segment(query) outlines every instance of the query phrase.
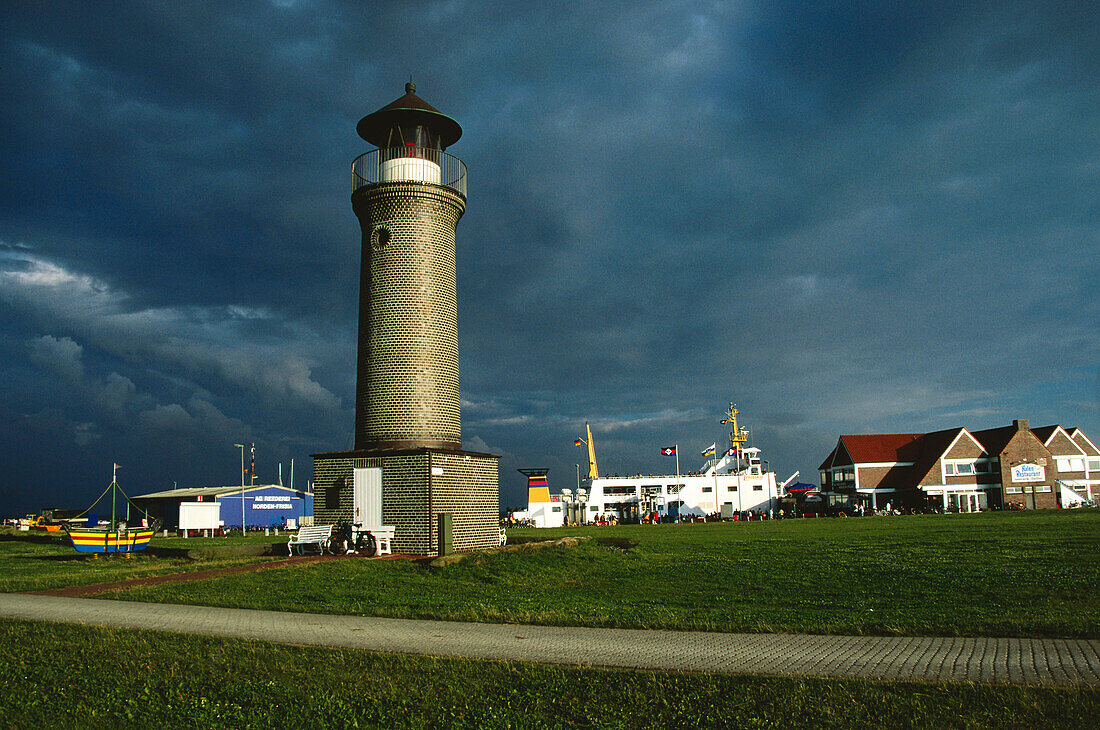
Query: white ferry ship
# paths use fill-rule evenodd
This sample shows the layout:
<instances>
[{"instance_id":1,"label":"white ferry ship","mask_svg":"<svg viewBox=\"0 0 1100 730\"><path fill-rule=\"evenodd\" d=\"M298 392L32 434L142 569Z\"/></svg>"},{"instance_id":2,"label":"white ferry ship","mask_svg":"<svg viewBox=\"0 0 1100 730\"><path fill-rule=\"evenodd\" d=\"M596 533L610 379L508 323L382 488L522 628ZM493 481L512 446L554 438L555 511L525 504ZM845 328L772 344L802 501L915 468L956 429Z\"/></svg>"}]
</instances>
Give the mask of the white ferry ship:
<instances>
[{"instance_id":1,"label":"white ferry ship","mask_svg":"<svg viewBox=\"0 0 1100 730\"><path fill-rule=\"evenodd\" d=\"M545 469L520 469L528 478L528 508L511 514L513 520L538 527L551 527L598 522L635 522L652 520L655 514L661 521L679 521L711 517L728 519L749 515L764 515L776 512L784 488L799 476L797 471L782 483L777 483L775 473L764 469L759 447L746 447L748 431L737 426L738 410L731 403L724 423L730 424L730 446L718 457L716 443L703 450L702 457L709 457L697 471L681 472L679 466L679 446L666 447L662 452L676 457L676 473L661 475L599 475L591 430L586 423L586 439L576 439L576 445L587 445L589 455L589 473L575 490L566 488L555 494L550 493Z\"/></svg>"}]
</instances>

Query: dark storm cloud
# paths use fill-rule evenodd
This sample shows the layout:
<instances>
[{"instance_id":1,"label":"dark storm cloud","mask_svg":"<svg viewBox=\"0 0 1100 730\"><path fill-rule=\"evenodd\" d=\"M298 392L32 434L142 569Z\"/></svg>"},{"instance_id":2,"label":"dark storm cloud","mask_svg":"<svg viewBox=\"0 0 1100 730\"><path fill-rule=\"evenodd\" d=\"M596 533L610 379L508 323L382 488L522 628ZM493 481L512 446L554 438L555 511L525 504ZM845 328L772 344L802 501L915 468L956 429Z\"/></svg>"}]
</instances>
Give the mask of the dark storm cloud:
<instances>
[{"instance_id":1,"label":"dark storm cloud","mask_svg":"<svg viewBox=\"0 0 1100 730\"><path fill-rule=\"evenodd\" d=\"M112 460L130 464L137 489L233 481L238 457L231 443L256 440L266 474L295 457L303 474L309 453L351 446L359 234L349 203L348 163L370 147L354 134L357 119L399 96L410 73L424 98L463 124L464 136L452 150L470 167L470 201L458 231L463 429L467 448L501 453L502 504L519 501L518 466L550 466L552 479L569 481L583 455L569 444L592 421L603 472L654 471L668 467L656 451L679 442L685 454L722 438L721 411L735 399L774 469L810 475L841 432L1001 426L1014 416L1099 430L1096 356L1099 127L1097 16L1089 4L976 3L745 3L287 2L27 4L5 9L0 68L5 152L0 180L0 410L5 498L13 511L86 494Z\"/></svg>"}]
</instances>

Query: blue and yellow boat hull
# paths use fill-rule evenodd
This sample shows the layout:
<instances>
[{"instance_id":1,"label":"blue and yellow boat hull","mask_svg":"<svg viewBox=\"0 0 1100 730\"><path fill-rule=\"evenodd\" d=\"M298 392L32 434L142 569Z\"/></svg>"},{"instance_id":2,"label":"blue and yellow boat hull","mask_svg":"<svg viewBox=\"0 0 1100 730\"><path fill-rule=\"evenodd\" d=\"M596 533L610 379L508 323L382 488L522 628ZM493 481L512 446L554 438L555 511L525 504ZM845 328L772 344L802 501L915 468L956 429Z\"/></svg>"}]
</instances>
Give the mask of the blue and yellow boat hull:
<instances>
[{"instance_id":1,"label":"blue and yellow boat hull","mask_svg":"<svg viewBox=\"0 0 1100 730\"><path fill-rule=\"evenodd\" d=\"M106 530L98 529L70 529L68 533L74 547L78 552L93 553L108 553L131 552L145 549L148 545L153 534L153 529L143 528L139 529Z\"/></svg>"}]
</instances>

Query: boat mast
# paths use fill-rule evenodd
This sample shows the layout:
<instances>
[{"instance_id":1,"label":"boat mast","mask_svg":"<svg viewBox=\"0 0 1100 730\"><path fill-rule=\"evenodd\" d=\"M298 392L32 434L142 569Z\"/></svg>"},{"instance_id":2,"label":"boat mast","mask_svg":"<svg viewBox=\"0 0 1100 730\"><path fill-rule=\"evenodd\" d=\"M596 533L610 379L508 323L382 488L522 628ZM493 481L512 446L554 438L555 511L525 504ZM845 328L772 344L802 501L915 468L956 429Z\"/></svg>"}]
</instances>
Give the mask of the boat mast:
<instances>
[{"instance_id":1,"label":"boat mast","mask_svg":"<svg viewBox=\"0 0 1100 730\"><path fill-rule=\"evenodd\" d=\"M118 465L113 462L112 475L112 481L111 485L112 493L112 510L111 525L110 529L115 529L116 525L116 516L115 493L118 489L117 480L117 471Z\"/></svg>"}]
</instances>

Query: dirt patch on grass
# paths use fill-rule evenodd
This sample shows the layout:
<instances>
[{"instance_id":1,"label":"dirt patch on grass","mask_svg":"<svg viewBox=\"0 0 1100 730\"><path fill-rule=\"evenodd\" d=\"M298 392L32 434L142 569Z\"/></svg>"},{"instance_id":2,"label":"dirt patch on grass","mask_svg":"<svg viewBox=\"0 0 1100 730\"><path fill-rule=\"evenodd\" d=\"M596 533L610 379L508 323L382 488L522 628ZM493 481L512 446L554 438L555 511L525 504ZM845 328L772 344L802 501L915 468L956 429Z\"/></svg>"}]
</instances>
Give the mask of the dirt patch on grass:
<instances>
[{"instance_id":1,"label":"dirt patch on grass","mask_svg":"<svg viewBox=\"0 0 1100 730\"><path fill-rule=\"evenodd\" d=\"M458 563L468 557L478 555L490 555L505 552L529 552L551 547L566 548L576 547L580 542L590 540L590 537L566 537L554 540L549 540L534 542L525 542L494 548L473 551L466 553L457 553L436 558L429 563L430 567L439 568Z\"/></svg>"},{"instance_id":2,"label":"dirt patch on grass","mask_svg":"<svg viewBox=\"0 0 1100 730\"><path fill-rule=\"evenodd\" d=\"M34 594L69 597L84 597L144 586L164 583L202 580L261 570L307 565L325 561L353 559L368 559L362 556L337 556L312 555L294 557L230 567L171 574L107 583L79 586L74 586L30 592ZM407 559L417 559L413 556L399 555L389 555L369 559L376 560Z\"/></svg>"}]
</instances>

